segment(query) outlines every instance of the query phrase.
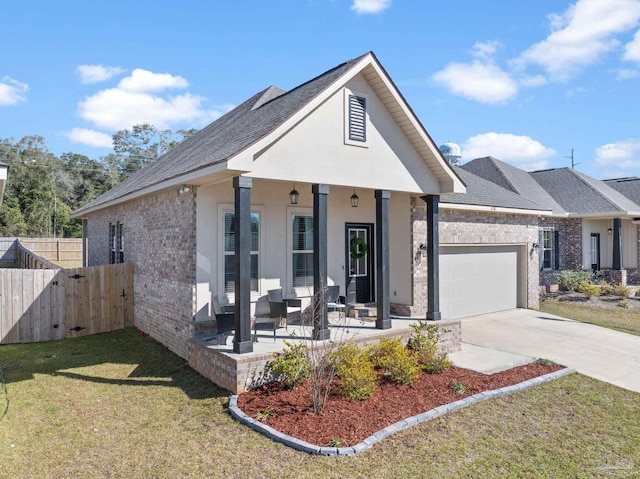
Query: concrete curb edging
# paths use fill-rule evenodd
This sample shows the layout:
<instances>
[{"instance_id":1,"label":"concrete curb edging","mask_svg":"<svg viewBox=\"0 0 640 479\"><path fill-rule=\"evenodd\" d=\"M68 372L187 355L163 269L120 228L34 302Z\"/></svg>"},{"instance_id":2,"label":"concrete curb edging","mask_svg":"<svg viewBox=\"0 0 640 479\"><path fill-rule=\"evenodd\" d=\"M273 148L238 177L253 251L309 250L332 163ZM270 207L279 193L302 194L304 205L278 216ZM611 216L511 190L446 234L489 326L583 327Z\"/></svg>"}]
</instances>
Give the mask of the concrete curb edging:
<instances>
[{"instance_id":1,"label":"concrete curb edging","mask_svg":"<svg viewBox=\"0 0 640 479\"><path fill-rule=\"evenodd\" d=\"M511 394L573 373L575 369L566 368L513 385L489 391L484 391L449 404L439 406L430 410L399 421L375 433L354 446L348 447L326 447L315 445L280 432L246 415L237 405L238 395L232 395L229 404L229 410L233 418L239 422L275 441L297 450L311 454L329 456L350 456L367 450L373 445L394 433L438 417L461 408L492 398Z\"/></svg>"}]
</instances>

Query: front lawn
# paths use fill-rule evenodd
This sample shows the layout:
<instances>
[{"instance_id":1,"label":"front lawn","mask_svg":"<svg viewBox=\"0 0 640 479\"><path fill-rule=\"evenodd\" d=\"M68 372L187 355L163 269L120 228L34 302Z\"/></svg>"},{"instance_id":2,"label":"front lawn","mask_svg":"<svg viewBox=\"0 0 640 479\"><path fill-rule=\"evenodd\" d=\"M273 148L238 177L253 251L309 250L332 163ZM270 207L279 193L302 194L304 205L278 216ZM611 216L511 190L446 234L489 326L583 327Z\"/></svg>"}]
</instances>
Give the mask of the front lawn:
<instances>
[{"instance_id":1,"label":"front lawn","mask_svg":"<svg viewBox=\"0 0 640 479\"><path fill-rule=\"evenodd\" d=\"M608 328L635 335L640 335L640 310L635 309L611 308L605 308L576 304L570 301L560 301L547 299L540 302L540 311L591 324Z\"/></svg>"},{"instance_id":2,"label":"front lawn","mask_svg":"<svg viewBox=\"0 0 640 479\"><path fill-rule=\"evenodd\" d=\"M306 455L277 444L233 421L226 410L229 395L189 368L187 364L150 338L139 338L136 330L128 330L56 342L15 346L0 346L0 367L4 367L11 407L7 416L0 420L0 477L98 477L121 478L168 477L269 477L356 478L437 477L637 477L640 473L640 395L576 374L503 398L486 401L397 434L363 454L354 457L330 458Z\"/></svg>"}]
</instances>

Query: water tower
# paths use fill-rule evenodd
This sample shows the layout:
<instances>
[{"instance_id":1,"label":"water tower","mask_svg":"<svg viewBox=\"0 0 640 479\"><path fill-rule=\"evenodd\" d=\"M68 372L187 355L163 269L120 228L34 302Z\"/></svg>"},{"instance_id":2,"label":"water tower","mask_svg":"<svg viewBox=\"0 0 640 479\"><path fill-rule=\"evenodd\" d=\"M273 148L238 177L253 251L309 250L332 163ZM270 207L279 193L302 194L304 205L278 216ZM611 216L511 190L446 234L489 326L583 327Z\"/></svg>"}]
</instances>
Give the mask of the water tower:
<instances>
[{"instance_id":1,"label":"water tower","mask_svg":"<svg viewBox=\"0 0 640 479\"><path fill-rule=\"evenodd\" d=\"M451 142L447 142L439 147L439 149L443 155L451 165L459 165L461 158L461 151L459 145Z\"/></svg>"}]
</instances>

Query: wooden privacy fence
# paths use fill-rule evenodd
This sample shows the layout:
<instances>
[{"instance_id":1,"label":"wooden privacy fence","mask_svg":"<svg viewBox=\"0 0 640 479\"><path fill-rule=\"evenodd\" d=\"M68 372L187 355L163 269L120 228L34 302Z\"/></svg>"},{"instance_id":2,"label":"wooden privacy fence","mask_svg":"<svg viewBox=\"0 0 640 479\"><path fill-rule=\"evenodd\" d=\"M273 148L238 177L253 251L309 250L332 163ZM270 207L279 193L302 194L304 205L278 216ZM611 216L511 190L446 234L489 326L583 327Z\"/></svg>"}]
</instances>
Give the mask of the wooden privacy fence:
<instances>
[{"instance_id":1,"label":"wooden privacy fence","mask_svg":"<svg viewBox=\"0 0 640 479\"><path fill-rule=\"evenodd\" d=\"M18 260L18 254L19 242L34 254L50 261L77 262L80 266L82 259L82 239L78 238L30 238L0 237L0 266L9 267L21 267L16 264Z\"/></svg>"},{"instance_id":2,"label":"wooden privacy fence","mask_svg":"<svg viewBox=\"0 0 640 479\"><path fill-rule=\"evenodd\" d=\"M22 243L20 239L16 240L17 250L17 267L27 269L60 269L61 267L38 255L25 247Z\"/></svg>"},{"instance_id":3,"label":"wooden privacy fence","mask_svg":"<svg viewBox=\"0 0 640 479\"><path fill-rule=\"evenodd\" d=\"M120 264L68 269L0 269L0 344L28 343L83 336L120 329L133 325L133 263Z\"/></svg>"}]
</instances>

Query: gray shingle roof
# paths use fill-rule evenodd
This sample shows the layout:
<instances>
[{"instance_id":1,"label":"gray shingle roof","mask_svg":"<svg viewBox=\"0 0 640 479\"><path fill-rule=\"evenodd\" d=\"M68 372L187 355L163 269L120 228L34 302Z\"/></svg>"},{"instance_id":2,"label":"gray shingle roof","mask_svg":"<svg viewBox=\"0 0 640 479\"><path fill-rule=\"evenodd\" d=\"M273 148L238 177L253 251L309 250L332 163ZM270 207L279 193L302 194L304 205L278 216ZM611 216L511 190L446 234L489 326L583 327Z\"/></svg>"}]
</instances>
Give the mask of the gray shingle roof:
<instances>
[{"instance_id":1,"label":"gray shingle roof","mask_svg":"<svg viewBox=\"0 0 640 479\"><path fill-rule=\"evenodd\" d=\"M179 145L128 178L90 203L74 212L74 217L86 210L189 172L200 169L227 159L249 146L278 127L349 70L365 55L340 65L301 85L287 92L277 87L272 86L260 92L198 132Z\"/></svg>"},{"instance_id":2,"label":"gray shingle roof","mask_svg":"<svg viewBox=\"0 0 640 479\"><path fill-rule=\"evenodd\" d=\"M576 214L590 214L638 211L640 207L601 180L597 180L570 168L559 168L532 172L531 176L568 212Z\"/></svg>"},{"instance_id":3,"label":"gray shingle roof","mask_svg":"<svg viewBox=\"0 0 640 479\"><path fill-rule=\"evenodd\" d=\"M623 178L607 180L603 180L606 184L620 193L633 202L638 205L638 209L640 212L640 178L634 177L627 178Z\"/></svg>"},{"instance_id":4,"label":"gray shingle roof","mask_svg":"<svg viewBox=\"0 0 640 479\"><path fill-rule=\"evenodd\" d=\"M467 186L466 194L442 194L440 201L444 203L462 204L495 207L525 209L528 210L549 210L541 205L470 172L458 167L453 168Z\"/></svg>"},{"instance_id":5,"label":"gray shingle roof","mask_svg":"<svg viewBox=\"0 0 640 479\"><path fill-rule=\"evenodd\" d=\"M543 187L527 172L490 156L474 159L460 167L541 205L546 209L558 214L562 214L566 212Z\"/></svg>"}]
</instances>

